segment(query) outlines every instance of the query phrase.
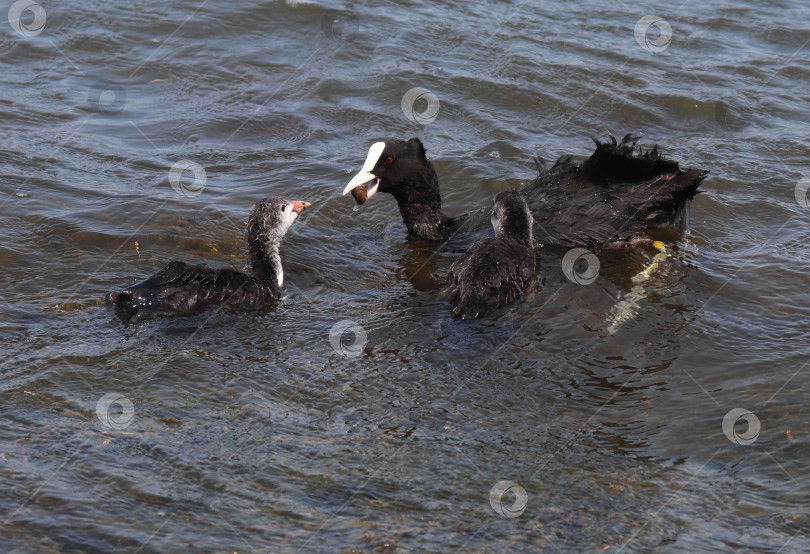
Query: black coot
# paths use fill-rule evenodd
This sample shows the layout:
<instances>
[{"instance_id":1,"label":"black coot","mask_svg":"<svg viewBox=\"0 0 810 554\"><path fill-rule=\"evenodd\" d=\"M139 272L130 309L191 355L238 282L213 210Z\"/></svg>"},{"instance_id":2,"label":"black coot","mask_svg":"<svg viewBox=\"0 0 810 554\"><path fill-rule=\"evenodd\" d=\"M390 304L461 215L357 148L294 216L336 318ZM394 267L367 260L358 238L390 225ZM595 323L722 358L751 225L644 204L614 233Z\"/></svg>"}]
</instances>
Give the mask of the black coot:
<instances>
[{"instance_id":1,"label":"black coot","mask_svg":"<svg viewBox=\"0 0 810 554\"><path fill-rule=\"evenodd\" d=\"M532 233L533 217L524 197L517 191L501 192L496 198L492 211L492 223L497 237L482 240L476 243L462 256L452 264L447 277L447 283L450 289L451 312L454 318L471 319L484 316L499 308L510 305L523 294L536 277L536 256L533 248Z\"/></svg>"},{"instance_id":2,"label":"black coot","mask_svg":"<svg viewBox=\"0 0 810 554\"><path fill-rule=\"evenodd\" d=\"M280 198L268 198L253 205L248 221L247 238L252 268L250 273L228 268L215 269L204 266L192 266L176 260L148 279L119 292L108 293L106 301L113 306L116 313L125 318L142 318L165 314L181 314L197 312L212 304L219 304L227 307L244 309L261 307L274 299L283 282L283 273L279 251L279 247L283 236L300 213L311 206L309 202L287 201Z\"/></svg>"},{"instance_id":3,"label":"black coot","mask_svg":"<svg viewBox=\"0 0 810 554\"><path fill-rule=\"evenodd\" d=\"M650 229L675 224L708 172L696 169L681 169L678 163L661 157L657 146L647 152L636 151L637 138L627 134L620 142L611 136L608 142L596 142L596 151L582 163L573 162L571 156L561 158L520 191L534 215L534 237L539 246L583 247L594 250L632 241L641 237ZM393 194L409 233L420 238L441 241L458 232L485 228L489 219L490 208L453 218L443 215L437 176L420 139L414 138L407 141L394 140L372 144L362 170L345 187L343 194L351 192L360 205L378 191Z\"/></svg>"}]
</instances>

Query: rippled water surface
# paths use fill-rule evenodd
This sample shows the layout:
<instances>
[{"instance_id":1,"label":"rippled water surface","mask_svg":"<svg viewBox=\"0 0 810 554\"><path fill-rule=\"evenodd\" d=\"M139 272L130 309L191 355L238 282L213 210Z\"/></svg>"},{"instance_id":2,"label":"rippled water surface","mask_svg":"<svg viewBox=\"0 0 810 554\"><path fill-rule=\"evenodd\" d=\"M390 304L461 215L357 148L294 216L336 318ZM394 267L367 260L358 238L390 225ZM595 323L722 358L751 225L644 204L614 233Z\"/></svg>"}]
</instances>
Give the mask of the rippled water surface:
<instances>
[{"instance_id":1,"label":"rippled water surface","mask_svg":"<svg viewBox=\"0 0 810 554\"><path fill-rule=\"evenodd\" d=\"M0 341L0 550L21 552L514 551L806 551L810 549L808 280L810 221L807 196L810 7L787 0L684 2L413 1L317 2L110 1L30 2L0 3ZM642 285L630 282L641 254L602 259L600 277L589 286L566 279L558 252L542 253L539 284L522 303L477 322L453 322L440 283L463 247L434 245L408 237L392 198L381 193L358 211L340 192L376 139L421 137L440 175L445 211L454 215L489 203L496 192L521 186L536 175L531 156L589 155L592 137L633 131L686 166L712 170L691 208L691 232L670 242L670 258ZM252 203L271 194L314 203L291 229L282 247L286 282L277 307L258 313L216 311L125 326L102 302L104 293L144 279L172 259L244 267L244 225ZM329 330L348 320L367 338L357 356L334 351ZM168 172L178 162L199 164L206 177L202 190L186 171L174 190ZM414 123L404 113L401 99L414 86L429 90L409 113L436 119ZM494 507L489 494L500 481L517 483Z\"/></svg>"}]
</instances>

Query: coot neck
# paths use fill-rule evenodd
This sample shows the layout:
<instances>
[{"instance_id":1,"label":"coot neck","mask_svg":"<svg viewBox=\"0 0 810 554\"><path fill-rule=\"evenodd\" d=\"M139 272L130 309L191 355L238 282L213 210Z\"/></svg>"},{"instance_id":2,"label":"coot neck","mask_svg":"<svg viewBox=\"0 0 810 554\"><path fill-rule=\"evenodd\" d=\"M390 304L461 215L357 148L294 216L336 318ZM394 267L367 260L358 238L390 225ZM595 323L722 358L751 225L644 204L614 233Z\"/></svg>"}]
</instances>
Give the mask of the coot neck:
<instances>
[{"instance_id":1,"label":"coot neck","mask_svg":"<svg viewBox=\"0 0 810 554\"><path fill-rule=\"evenodd\" d=\"M509 238L520 245L528 248L532 248L533 246L532 240L531 233L527 234L529 235L525 234L518 236L513 236Z\"/></svg>"},{"instance_id":2,"label":"coot neck","mask_svg":"<svg viewBox=\"0 0 810 554\"><path fill-rule=\"evenodd\" d=\"M283 279L283 273L280 255L280 239L271 235L259 225L249 225L248 234L248 244L254 276L261 281L266 281L271 287L276 288L281 286Z\"/></svg>"},{"instance_id":3,"label":"coot neck","mask_svg":"<svg viewBox=\"0 0 810 554\"><path fill-rule=\"evenodd\" d=\"M528 248L533 248L532 224L531 220L527 222L514 223L505 227L504 232L502 236Z\"/></svg>"},{"instance_id":4,"label":"coot neck","mask_svg":"<svg viewBox=\"0 0 810 554\"><path fill-rule=\"evenodd\" d=\"M398 187L393 194L398 204L401 215L409 233L419 238L438 241L445 239L453 220L443 217L441 206L441 199L437 176L432 167L428 164L422 173L412 177L402 186Z\"/></svg>"}]
</instances>

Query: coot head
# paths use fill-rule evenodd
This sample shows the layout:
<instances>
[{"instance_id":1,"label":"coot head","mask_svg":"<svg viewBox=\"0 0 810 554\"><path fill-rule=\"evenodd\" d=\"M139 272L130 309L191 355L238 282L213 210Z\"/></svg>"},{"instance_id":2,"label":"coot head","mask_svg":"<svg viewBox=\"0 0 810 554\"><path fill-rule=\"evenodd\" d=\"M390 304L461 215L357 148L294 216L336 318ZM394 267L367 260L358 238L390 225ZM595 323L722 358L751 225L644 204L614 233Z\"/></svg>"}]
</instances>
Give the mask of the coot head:
<instances>
[{"instance_id":1,"label":"coot head","mask_svg":"<svg viewBox=\"0 0 810 554\"><path fill-rule=\"evenodd\" d=\"M249 220L249 225L261 230L266 239L271 242L275 242L281 239L286 233L299 214L311 206L311 203L302 201L289 201L276 197L271 197L254 204Z\"/></svg>"},{"instance_id":2,"label":"coot head","mask_svg":"<svg viewBox=\"0 0 810 554\"><path fill-rule=\"evenodd\" d=\"M423 144L417 137L407 141L395 140L374 143L370 148L363 166L360 172L354 176L344 189L343 196L351 192L359 206L379 191L391 194L398 198L406 193L408 185L426 179L435 178L435 173L427 158Z\"/></svg>"},{"instance_id":3,"label":"coot head","mask_svg":"<svg viewBox=\"0 0 810 554\"><path fill-rule=\"evenodd\" d=\"M513 240L527 247L532 247L533 239L532 235L533 217L531 211L522 194L517 191L506 191L500 193L496 196L492 213L491 221L496 233L496 236Z\"/></svg>"}]
</instances>

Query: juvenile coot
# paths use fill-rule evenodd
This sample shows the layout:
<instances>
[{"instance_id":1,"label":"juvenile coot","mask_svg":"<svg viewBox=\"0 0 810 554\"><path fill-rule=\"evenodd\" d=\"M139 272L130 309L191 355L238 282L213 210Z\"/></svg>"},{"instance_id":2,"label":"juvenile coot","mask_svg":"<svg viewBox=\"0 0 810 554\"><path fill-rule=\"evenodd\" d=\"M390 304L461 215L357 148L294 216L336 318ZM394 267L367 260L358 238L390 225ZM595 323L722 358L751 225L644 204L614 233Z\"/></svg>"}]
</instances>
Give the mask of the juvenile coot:
<instances>
[{"instance_id":1,"label":"juvenile coot","mask_svg":"<svg viewBox=\"0 0 810 554\"><path fill-rule=\"evenodd\" d=\"M447 283L450 289L451 312L454 318L470 319L484 316L497 309L511 304L523 294L536 277L536 256L533 249L532 232L533 218L530 210L522 195L516 191L507 191L497 195L492 211L492 223L497 237L482 240L476 243L461 257L452 264L447 277Z\"/></svg>"},{"instance_id":2,"label":"juvenile coot","mask_svg":"<svg viewBox=\"0 0 810 554\"><path fill-rule=\"evenodd\" d=\"M630 242L644 235L649 229L674 224L708 172L695 169L680 169L678 163L661 157L657 145L649 151L636 153L637 136L627 135L619 142L612 136L605 142L596 141L596 151L582 163L573 162L571 156L561 158L520 191L534 215L534 239L543 246L580 247L594 249ZM379 191L393 194L409 233L419 238L441 241L460 231L486 228L490 210L486 209L452 218L443 215L437 175L420 139L414 138L407 141L394 140L372 144L362 170L345 186L343 194L352 193L359 205Z\"/></svg>"},{"instance_id":3,"label":"juvenile coot","mask_svg":"<svg viewBox=\"0 0 810 554\"><path fill-rule=\"evenodd\" d=\"M148 279L122 291L109 293L105 299L113 306L116 313L127 318L139 318L165 314L177 314L197 312L212 304L220 304L227 307L247 309L259 307L268 303L276 296L283 282L283 272L280 258L279 247L283 236L300 213L311 206L309 202L287 201L280 198L268 198L253 205L248 222L247 235L252 271L248 273L229 268L216 269L205 266L192 266L176 260Z\"/></svg>"}]
</instances>

